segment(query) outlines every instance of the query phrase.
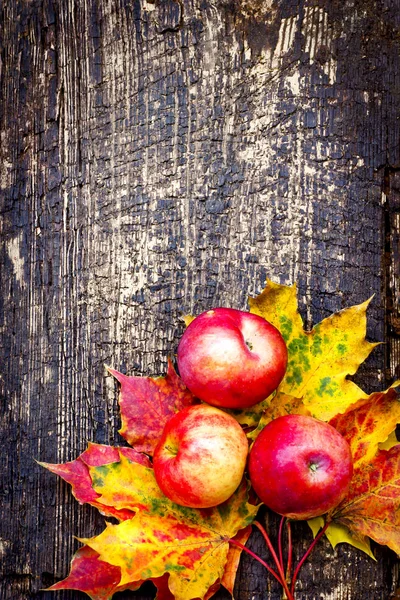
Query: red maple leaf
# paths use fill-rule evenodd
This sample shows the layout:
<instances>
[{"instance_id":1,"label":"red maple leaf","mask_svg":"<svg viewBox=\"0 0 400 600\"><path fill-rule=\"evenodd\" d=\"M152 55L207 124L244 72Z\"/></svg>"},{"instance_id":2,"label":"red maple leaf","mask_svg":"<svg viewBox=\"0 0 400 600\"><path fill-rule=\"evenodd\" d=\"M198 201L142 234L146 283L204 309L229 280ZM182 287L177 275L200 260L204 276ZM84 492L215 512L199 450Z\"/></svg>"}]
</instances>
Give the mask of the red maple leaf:
<instances>
[{"instance_id":1,"label":"red maple leaf","mask_svg":"<svg viewBox=\"0 0 400 600\"><path fill-rule=\"evenodd\" d=\"M199 402L187 388L176 372L171 361L168 361L168 368L166 376L153 378L149 377L127 376L115 370L108 368L109 372L118 380L121 386L120 391L119 403L121 411L122 426L119 433L137 450L152 455L160 437L165 424L175 413L187 406Z\"/></svg>"}]
</instances>

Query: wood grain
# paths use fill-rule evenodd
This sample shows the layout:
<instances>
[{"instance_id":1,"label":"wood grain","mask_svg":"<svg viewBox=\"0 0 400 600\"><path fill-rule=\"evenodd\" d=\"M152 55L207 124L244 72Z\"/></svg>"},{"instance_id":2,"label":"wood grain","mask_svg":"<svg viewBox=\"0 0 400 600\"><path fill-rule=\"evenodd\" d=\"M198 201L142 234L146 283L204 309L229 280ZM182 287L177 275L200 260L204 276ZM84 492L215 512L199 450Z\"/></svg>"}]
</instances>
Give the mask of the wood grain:
<instances>
[{"instance_id":1,"label":"wood grain","mask_svg":"<svg viewBox=\"0 0 400 600\"><path fill-rule=\"evenodd\" d=\"M183 326L179 316L219 305L246 308L246 298L262 290L266 276L283 283L297 282L302 313L308 325L341 308L374 296L369 312L369 340L384 341L361 370L357 380L366 390L380 389L398 375L399 349L399 207L398 198L399 140L400 6L398 0L292 1L230 0L81 0L5 0L1 13L1 144L0 148L1 234L1 410L3 450L1 454L1 599L84 598L77 592L47 593L40 590L66 575L79 536L91 535L103 528L103 519L92 509L79 506L66 486L34 463L73 460L89 441L121 444L116 387L104 363L130 374L164 374L168 355L174 354ZM298 598L341 600L387 600L396 589L398 572L394 555L377 547L377 563L347 546L334 552L323 543L302 575ZM260 567L243 557L237 583L236 600L279 599L281 594ZM295 550L299 555L310 537L306 524L298 524ZM141 593L121 596L150 598L153 591L147 587ZM263 551L256 533L251 546ZM269 514L273 532L277 521Z\"/></svg>"}]
</instances>

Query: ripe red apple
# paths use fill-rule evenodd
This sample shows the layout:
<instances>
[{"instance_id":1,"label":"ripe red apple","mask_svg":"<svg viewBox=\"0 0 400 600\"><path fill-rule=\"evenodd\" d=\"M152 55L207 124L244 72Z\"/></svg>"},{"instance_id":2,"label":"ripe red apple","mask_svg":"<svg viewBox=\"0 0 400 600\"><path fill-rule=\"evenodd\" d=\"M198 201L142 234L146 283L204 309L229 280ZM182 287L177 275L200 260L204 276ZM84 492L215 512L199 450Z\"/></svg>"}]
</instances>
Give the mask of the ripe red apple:
<instances>
[{"instance_id":1,"label":"ripe red apple","mask_svg":"<svg viewBox=\"0 0 400 600\"><path fill-rule=\"evenodd\" d=\"M293 414L279 417L269 423L260 433L250 451L249 464L249 474L252 485L260 500L277 513L293 519L309 519L326 513L339 504L346 494L349 487L353 471L353 462L349 445L343 436L330 425L311 417Z\"/></svg>"},{"instance_id":2,"label":"ripe red apple","mask_svg":"<svg viewBox=\"0 0 400 600\"><path fill-rule=\"evenodd\" d=\"M228 499L238 487L242 479L248 454L248 442L244 431L232 416L212 406L201 404L187 407L176 414L167 422L155 451L153 459L154 472L158 485L166 496L174 502L181 505L196 508L206 508L218 505Z\"/></svg>"},{"instance_id":3,"label":"ripe red apple","mask_svg":"<svg viewBox=\"0 0 400 600\"><path fill-rule=\"evenodd\" d=\"M286 345L279 331L262 317L246 312L228 308L215 308L199 315L189 324L180 341L177 353L177 361L180 375L185 384L193 394L208 404L225 408L247 408L265 399L277 388L285 373L287 364L287 350Z\"/></svg>"}]
</instances>

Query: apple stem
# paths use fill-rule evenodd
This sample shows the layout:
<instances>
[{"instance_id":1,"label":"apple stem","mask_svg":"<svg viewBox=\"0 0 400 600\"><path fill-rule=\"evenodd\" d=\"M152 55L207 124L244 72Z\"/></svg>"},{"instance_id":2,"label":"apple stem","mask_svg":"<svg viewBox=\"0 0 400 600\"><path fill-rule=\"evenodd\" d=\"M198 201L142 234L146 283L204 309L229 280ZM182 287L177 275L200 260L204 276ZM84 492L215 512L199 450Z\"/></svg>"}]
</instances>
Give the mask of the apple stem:
<instances>
[{"instance_id":1,"label":"apple stem","mask_svg":"<svg viewBox=\"0 0 400 600\"><path fill-rule=\"evenodd\" d=\"M318 533L309 547L299 562L294 572L291 584L291 588L290 592L293 598L294 596L294 591L297 578L300 570L304 563L307 559L315 547L318 542L322 537L325 533L330 524L330 521L326 521L326 522L322 529Z\"/></svg>"},{"instance_id":2,"label":"apple stem","mask_svg":"<svg viewBox=\"0 0 400 600\"><path fill-rule=\"evenodd\" d=\"M254 521L253 523L259 530L263 536L265 540L270 551L274 561L278 569L281 584L287 596L287 600L294 600L292 593L289 589L284 571L284 568L279 559L275 551L268 535L265 529L258 521Z\"/></svg>"}]
</instances>

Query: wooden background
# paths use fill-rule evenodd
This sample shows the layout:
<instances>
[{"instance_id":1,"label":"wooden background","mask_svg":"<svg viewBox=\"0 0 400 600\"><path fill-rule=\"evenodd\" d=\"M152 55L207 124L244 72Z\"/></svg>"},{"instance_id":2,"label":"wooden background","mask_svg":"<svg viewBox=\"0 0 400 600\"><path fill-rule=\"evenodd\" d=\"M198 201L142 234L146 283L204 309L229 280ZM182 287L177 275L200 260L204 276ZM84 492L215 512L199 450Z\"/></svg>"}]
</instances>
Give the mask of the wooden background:
<instances>
[{"instance_id":1,"label":"wooden background","mask_svg":"<svg viewBox=\"0 0 400 600\"><path fill-rule=\"evenodd\" d=\"M302 313L308 326L337 310L374 296L369 312L369 340L384 342L361 369L357 381L368 391L381 389L399 375L400 167L400 1L393 0L3 0L0 25L1 128L0 161L1 224L0 375L1 408L0 597L5 600L84 599L83 593L39 591L67 574L77 542L72 536L90 536L103 528L103 519L93 508L79 506L64 483L34 463L70 461L86 448L87 441L120 445L117 387L104 368L105 363L129 374L162 375L184 328L179 316L223 305L246 309L247 296L261 292L266 276L285 284L297 282ZM398 564L393 552L374 546L378 562L343 544L334 552L323 542L302 573L298 599L389 600L398 588ZM244 556L237 578L236 600L279 599L280 593L263 568ZM296 554L309 543L311 535L305 523L296 527ZM122 593L119 598L152 598L151 586L138 593ZM263 552L258 535L253 535L250 546Z\"/></svg>"}]
</instances>

